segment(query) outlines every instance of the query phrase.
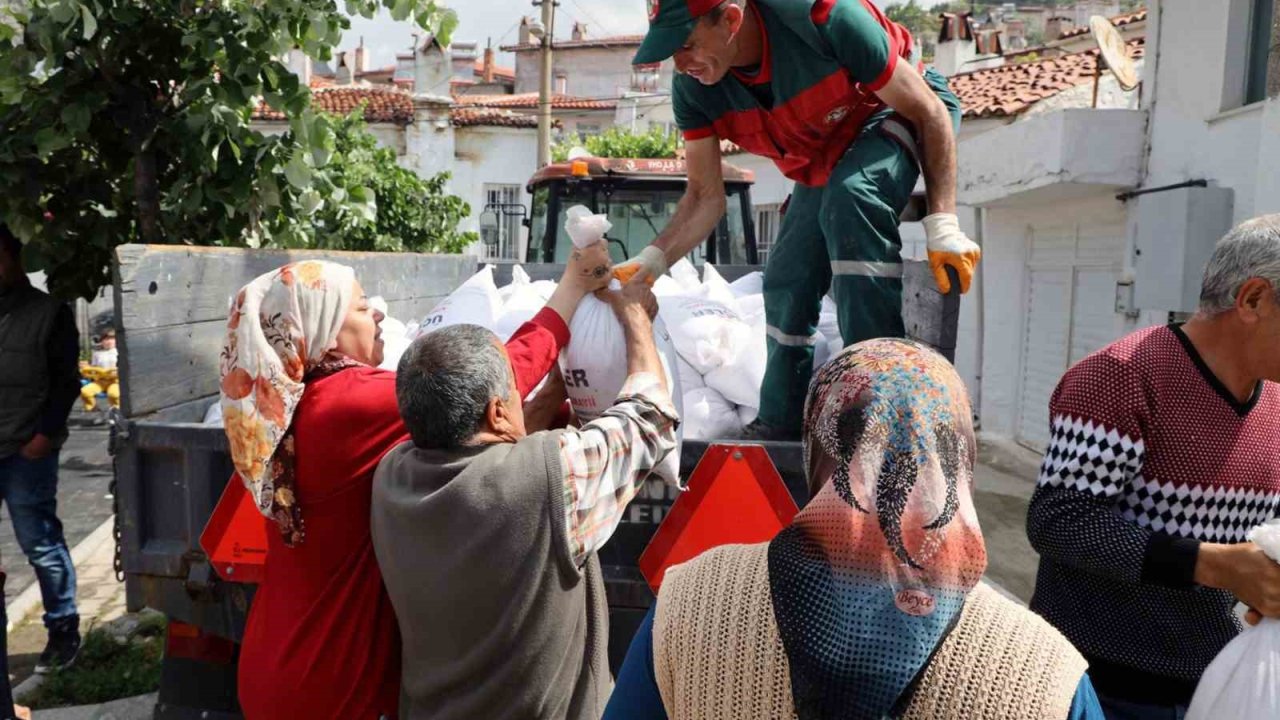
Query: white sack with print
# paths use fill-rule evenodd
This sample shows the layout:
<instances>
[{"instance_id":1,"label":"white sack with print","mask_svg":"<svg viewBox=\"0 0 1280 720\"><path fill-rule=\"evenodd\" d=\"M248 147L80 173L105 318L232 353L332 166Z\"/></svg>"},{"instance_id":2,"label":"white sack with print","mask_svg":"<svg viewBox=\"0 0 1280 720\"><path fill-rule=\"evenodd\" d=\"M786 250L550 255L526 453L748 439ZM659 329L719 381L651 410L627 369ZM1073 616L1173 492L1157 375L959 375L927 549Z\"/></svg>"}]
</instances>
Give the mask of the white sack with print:
<instances>
[{"instance_id":1,"label":"white sack with print","mask_svg":"<svg viewBox=\"0 0 1280 720\"><path fill-rule=\"evenodd\" d=\"M750 329L734 307L696 295L666 297L660 300L660 316L669 329L678 352L697 372L704 375L735 360L749 338Z\"/></svg>"},{"instance_id":2,"label":"white sack with print","mask_svg":"<svg viewBox=\"0 0 1280 720\"><path fill-rule=\"evenodd\" d=\"M625 334L611 306L592 295L587 295L580 303L570 324L571 340L560 356L560 365L569 399L577 416L585 423L600 417L615 401L627 378L627 366ZM610 226L604 215L593 215L580 205L569 209L566 228L576 247L584 247L602 239ZM682 413L682 399L678 371L678 358L670 336L659 319L654 321L655 344L665 372L667 385L677 413ZM654 469L654 474L673 485L679 485L679 443L677 448ZM617 289L621 287L615 280L611 288ZM682 429L677 431L678 439L683 437Z\"/></svg>"},{"instance_id":3,"label":"white sack with print","mask_svg":"<svg viewBox=\"0 0 1280 720\"><path fill-rule=\"evenodd\" d=\"M488 265L464 283L423 318L419 324L418 334L426 334L445 327L463 324L477 325L493 331L496 327L498 319L502 311L502 304L494 279L494 266Z\"/></svg>"},{"instance_id":4,"label":"white sack with print","mask_svg":"<svg viewBox=\"0 0 1280 720\"><path fill-rule=\"evenodd\" d=\"M1187 720L1259 720L1280 718L1280 619L1262 619L1259 624L1247 629L1224 647L1201 677L1187 715ZM1248 540L1257 544L1272 561L1280 562L1280 520L1272 520L1250 531Z\"/></svg>"},{"instance_id":5,"label":"white sack with print","mask_svg":"<svg viewBox=\"0 0 1280 720\"><path fill-rule=\"evenodd\" d=\"M541 288L536 284L531 282L528 274L518 264L512 270L513 278L512 283L499 291L500 296L505 293L506 299L493 331L505 344L522 325L531 320L546 305L546 299L542 295Z\"/></svg>"}]
</instances>

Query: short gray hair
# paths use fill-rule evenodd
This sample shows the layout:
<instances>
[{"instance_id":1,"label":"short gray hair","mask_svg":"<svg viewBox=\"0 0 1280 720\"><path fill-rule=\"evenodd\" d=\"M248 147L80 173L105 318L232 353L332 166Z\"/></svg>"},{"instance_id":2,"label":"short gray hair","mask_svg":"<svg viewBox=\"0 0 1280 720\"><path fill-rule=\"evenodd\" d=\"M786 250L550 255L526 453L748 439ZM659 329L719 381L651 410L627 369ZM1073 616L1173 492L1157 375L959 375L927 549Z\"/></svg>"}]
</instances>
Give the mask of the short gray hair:
<instances>
[{"instance_id":1,"label":"short gray hair","mask_svg":"<svg viewBox=\"0 0 1280 720\"><path fill-rule=\"evenodd\" d=\"M1280 290L1280 214L1272 214L1246 221L1229 232L1217 245L1206 267L1200 298L1200 311L1210 315L1223 313L1234 307L1241 288L1246 281L1256 277L1267 280L1276 290Z\"/></svg>"},{"instance_id":2,"label":"short gray hair","mask_svg":"<svg viewBox=\"0 0 1280 720\"><path fill-rule=\"evenodd\" d=\"M466 445L482 429L488 404L495 399L510 400L510 365L498 348L499 338L488 330L474 325L454 325L417 338L406 351L399 362L396 383L396 394L400 412L415 446L426 449L453 449Z\"/></svg>"}]
</instances>

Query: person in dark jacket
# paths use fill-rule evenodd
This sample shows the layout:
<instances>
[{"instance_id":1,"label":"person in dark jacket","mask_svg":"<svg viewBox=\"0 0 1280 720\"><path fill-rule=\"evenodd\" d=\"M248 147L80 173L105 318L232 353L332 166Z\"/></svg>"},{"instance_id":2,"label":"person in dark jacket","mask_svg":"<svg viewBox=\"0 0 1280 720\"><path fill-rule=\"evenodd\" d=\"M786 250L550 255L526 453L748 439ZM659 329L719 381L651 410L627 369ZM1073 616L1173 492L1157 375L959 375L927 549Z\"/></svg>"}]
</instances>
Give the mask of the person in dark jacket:
<instances>
[{"instance_id":1,"label":"person in dark jacket","mask_svg":"<svg viewBox=\"0 0 1280 720\"><path fill-rule=\"evenodd\" d=\"M22 243L4 226L0 224L0 368L0 501L8 506L17 540L36 573L45 610L43 619L50 636L35 671L39 672L70 665L78 653L80 642L75 572L56 510L56 495L59 451L68 436L67 419L72 405L79 394L78 335L71 308L32 286L21 266Z\"/></svg>"}]
</instances>

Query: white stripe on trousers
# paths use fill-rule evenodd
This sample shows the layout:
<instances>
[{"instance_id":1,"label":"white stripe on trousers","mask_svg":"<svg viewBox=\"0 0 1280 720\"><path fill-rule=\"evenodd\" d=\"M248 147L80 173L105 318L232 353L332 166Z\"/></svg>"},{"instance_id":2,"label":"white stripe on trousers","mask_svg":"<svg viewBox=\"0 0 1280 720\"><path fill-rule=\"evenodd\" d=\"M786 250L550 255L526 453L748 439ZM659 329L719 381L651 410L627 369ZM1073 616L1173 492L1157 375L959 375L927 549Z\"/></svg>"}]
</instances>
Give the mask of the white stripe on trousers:
<instances>
[{"instance_id":1,"label":"white stripe on trousers","mask_svg":"<svg viewBox=\"0 0 1280 720\"><path fill-rule=\"evenodd\" d=\"M816 345L818 338L817 332L810 336L794 335L789 335L772 326L767 326L766 331L768 336L772 338L781 345L792 347L810 347Z\"/></svg>"},{"instance_id":2,"label":"white stripe on trousers","mask_svg":"<svg viewBox=\"0 0 1280 720\"><path fill-rule=\"evenodd\" d=\"M899 278L903 277L903 265L899 263L864 261L844 261L839 260L830 262L833 275L852 275L874 277Z\"/></svg>"}]
</instances>

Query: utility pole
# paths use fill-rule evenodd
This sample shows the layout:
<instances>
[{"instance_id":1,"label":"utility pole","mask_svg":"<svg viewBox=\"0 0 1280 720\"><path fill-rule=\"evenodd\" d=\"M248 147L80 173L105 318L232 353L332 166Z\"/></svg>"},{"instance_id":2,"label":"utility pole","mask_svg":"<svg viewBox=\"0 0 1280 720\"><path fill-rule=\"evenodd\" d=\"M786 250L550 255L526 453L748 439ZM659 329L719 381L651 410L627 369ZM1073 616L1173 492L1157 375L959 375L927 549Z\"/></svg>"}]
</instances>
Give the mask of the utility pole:
<instances>
[{"instance_id":1,"label":"utility pole","mask_svg":"<svg viewBox=\"0 0 1280 720\"><path fill-rule=\"evenodd\" d=\"M539 168L544 167L551 162L552 94L552 74L553 70L552 43L554 32L554 8L558 4L556 0L534 0L533 5L541 5L541 23L543 31L541 39L541 56L538 125L538 147L537 162Z\"/></svg>"}]
</instances>

